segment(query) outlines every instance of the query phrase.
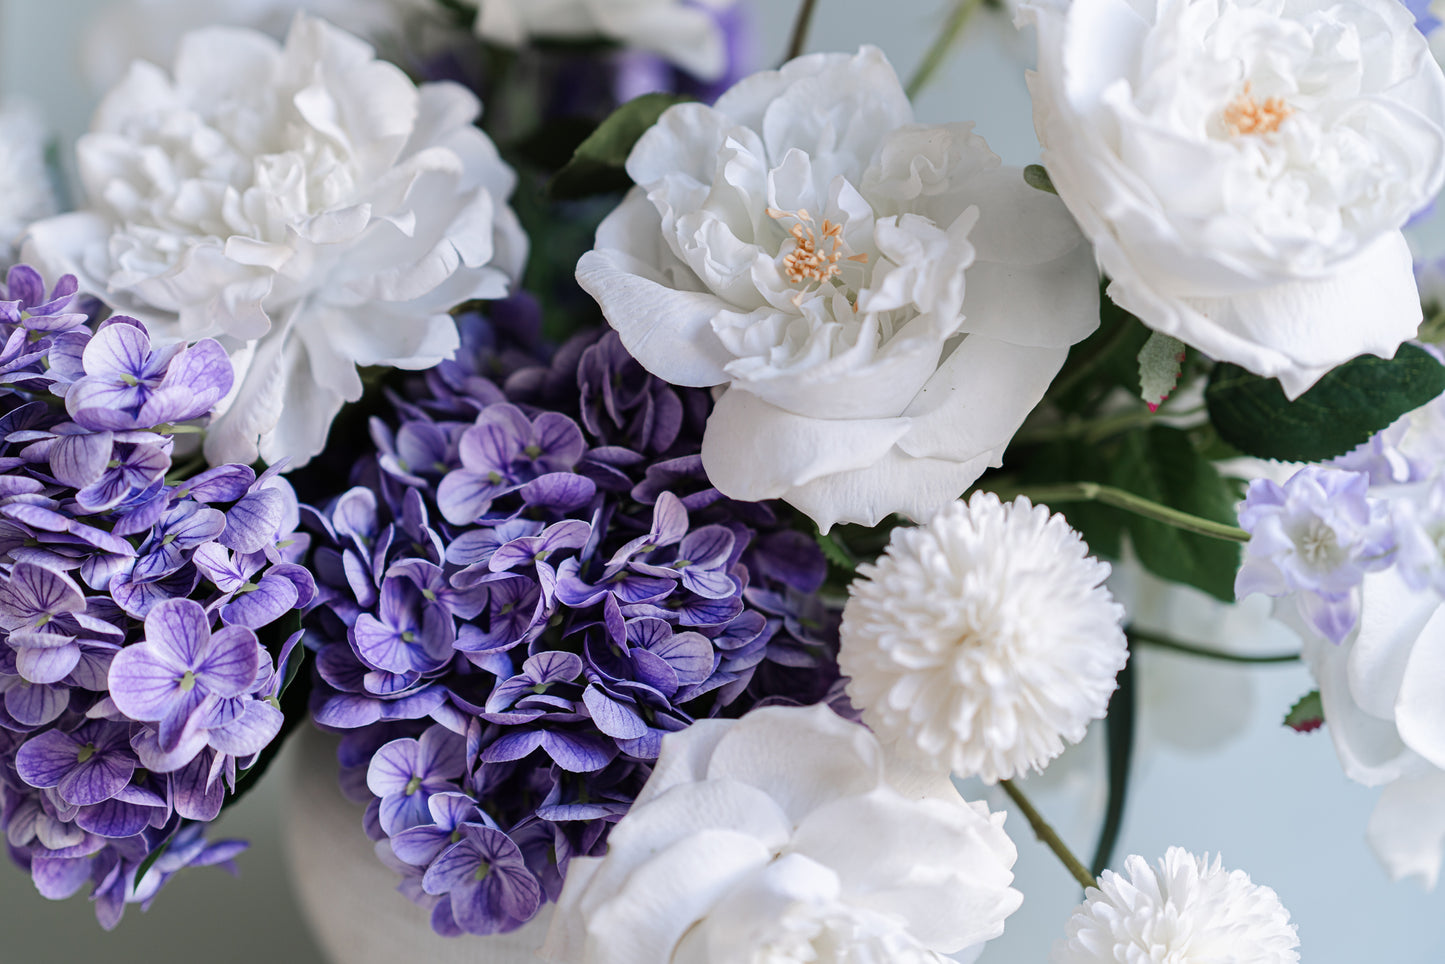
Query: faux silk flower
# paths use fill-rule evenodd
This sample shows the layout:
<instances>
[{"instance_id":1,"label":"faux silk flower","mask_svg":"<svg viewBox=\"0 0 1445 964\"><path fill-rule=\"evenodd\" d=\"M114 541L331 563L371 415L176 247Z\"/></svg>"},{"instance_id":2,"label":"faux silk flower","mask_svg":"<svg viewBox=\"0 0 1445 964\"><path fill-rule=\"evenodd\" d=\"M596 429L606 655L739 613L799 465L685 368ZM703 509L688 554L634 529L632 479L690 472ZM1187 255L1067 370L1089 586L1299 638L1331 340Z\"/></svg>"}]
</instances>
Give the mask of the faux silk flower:
<instances>
[{"instance_id":1,"label":"faux silk flower","mask_svg":"<svg viewBox=\"0 0 1445 964\"><path fill-rule=\"evenodd\" d=\"M42 112L31 102L7 97L0 105L0 263L9 264L13 246L29 221L55 213L57 205L45 160L46 145L49 134Z\"/></svg>"},{"instance_id":2,"label":"faux silk flower","mask_svg":"<svg viewBox=\"0 0 1445 964\"><path fill-rule=\"evenodd\" d=\"M414 85L398 68L375 59L367 44L319 20L298 16L283 46L255 31L232 28L199 29L182 39L172 74L139 61L102 103L76 150L89 206L31 226L28 249L39 261L79 275L82 288L145 322L157 344L214 337L224 346L236 371L237 388L220 403L206 439L206 455L213 463L291 460L293 468L319 452L341 403L363 394L357 366L431 367L454 352L459 340L449 309L464 300L506 295L525 255L526 241L506 202L515 177L473 122L480 106L474 96L453 83Z\"/></svg>"},{"instance_id":3,"label":"faux silk flower","mask_svg":"<svg viewBox=\"0 0 1445 964\"><path fill-rule=\"evenodd\" d=\"M1390 358L1423 318L1402 225L1439 191L1445 175L1445 79L1405 5L1386 0L1341 4L1319 0L1151 0L1135 5L1107 0L1042 0L1024 6L1019 20L1038 29L1038 71L1028 77L1043 160L1055 187L1090 239L1111 282L1108 295L1148 325L1220 359L1280 380L1288 396L1296 397L1337 364L1367 352Z\"/></svg>"},{"instance_id":4,"label":"faux silk flower","mask_svg":"<svg viewBox=\"0 0 1445 964\"><path fill-rule=\"evenodd\" d=\"M579 261L577 275L632 354L651 372L675 384L719 387L701 452L708 476L721 492L738 499L784 498L826 528L839 521L874 525L892 512L927 518L1000 460L1009 439L1040 398L1072 345L1097 325L1097 277L1092 255L1059 199L1026 186L1019 172L1005 168L969 124L919 126L891 65L877 48L865 47L855 55L813 54L743 80L711 106L675 105L638 141L626 164L636 186L598 229L596 247Z\"/></svg>"},{"instance_id":5,"label":"faux silk flower","mask_svg":"<svg viewBox=\"0 0 1445 964\"><path fill-rule=\"evenodd\" d=\"M1002 828L1002 815L965 801L937 771L905 769L889 758L869 730L819 706L758 708L738 720L702 720L665 737L656 768L629 813L613 828L605 857L573 857L542 955L571 964L648 964L764 961L837 963L864 961L939 964L949 955L999 935L1022 896L1010 887L1016 850Z\"/></svg>"},{"instance_id":6,"label":"faux silk flower","mask_svg":"<svg viewBox=\"0 0 1445 964\"><path fill-rule=\"evenodd\" d=\"M1361 589L1358 627L1336 645L1310 629L1287 599L1276 603L1276 616L1297 631L1303 641L1303 655L1318 685L1328 730L1346 776L1368 786L1385 786L1367 830L1371 845L1393 877L1416 876L1429 887L1436 883L1445 851L1445 706L1440 699L1439 682L1445 675L1445 605L1435 590L1412 591L1397 568L1365 576Z\"/></svg>"}]
</instances>

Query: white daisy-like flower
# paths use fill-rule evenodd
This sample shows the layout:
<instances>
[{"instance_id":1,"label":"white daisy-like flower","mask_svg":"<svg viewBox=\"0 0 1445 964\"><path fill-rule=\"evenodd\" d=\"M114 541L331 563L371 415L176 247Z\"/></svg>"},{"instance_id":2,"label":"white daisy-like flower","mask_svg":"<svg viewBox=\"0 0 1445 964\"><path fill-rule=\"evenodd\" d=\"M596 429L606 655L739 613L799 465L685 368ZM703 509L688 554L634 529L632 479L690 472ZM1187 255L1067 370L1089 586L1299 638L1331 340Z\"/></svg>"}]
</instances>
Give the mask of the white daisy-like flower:
<instances>
[{"instance_id":1,"label":"white daisy-like flower","mask_svg":"<svg viewBox=\"0 0 1445 964\"><path fill-rule=\"evenodd\" d=\"M955 502L925 526L895 529L885 555L875 564L861 566L844 611L839 661L851 700L863 709L863 719L886 742L896 742L962 777L977 775L989 783L1038 769L1083 737L1090 720L1103 717L1128 653L1121 623L1125 613L1102 584L1111 571L1108 564L1089 557L1087 545L1062 517L1021 497L1007 505L990 493L976 493L968 503Z\"/></svg>"},{"instance_id":2,"label":"white daisy-like flower","mask_svg":"<svg viewBox=\"0 0 1445 964\"><path fill-rule=\"evenodd\" d=\"M1298 936L1287 911L1271 888L1253 883L1244 871L1225 871L1221 859L1198 858L1179 847L1169 848L1155 871L1141 856L1131 856L1124 862L1128 877L1105 870L1097 888L1091 888L1067 925L1067 939L1056 943L1050 958L1052 964L1145 964L1152 961L1175 964L1287 964L1298 961Z\"/></svg>"}]
</instances>

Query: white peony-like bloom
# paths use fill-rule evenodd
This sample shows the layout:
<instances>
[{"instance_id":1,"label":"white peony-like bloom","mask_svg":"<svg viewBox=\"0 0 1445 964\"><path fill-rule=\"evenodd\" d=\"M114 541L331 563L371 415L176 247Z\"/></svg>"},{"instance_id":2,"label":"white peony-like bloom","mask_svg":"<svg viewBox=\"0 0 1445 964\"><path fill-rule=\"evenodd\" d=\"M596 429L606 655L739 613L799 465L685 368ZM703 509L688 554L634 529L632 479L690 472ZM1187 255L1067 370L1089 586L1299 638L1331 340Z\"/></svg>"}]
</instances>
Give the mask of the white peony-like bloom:
<instances>
[{"instance_id":1,"label":"white peony-like bloom","mask_svg":"<svg viewBox=\"0 0 1445 964\"><path fill-rule=\"evenodd\" d=\"M236 368L236 387L208 432L205 455L213 462L305 461L320 451L340 405L363 393L357 365L427 369L453 353L459 340L449 309L466 299L503 297L524 261L526 240L506 201L516 180L487 137L471 124L480 107L472 94L451 82L416 86L397 67L375 59L367 44L319 20L298 15L283 46L257 31L215 27L190 33L181 43L173 75L140 61L102 103L77 149L80 174L90 198L86 209L34 224L25 256L51 278L69 272L115 309L145 320L154 340L220 339Z\"/></svg>"},{"instance_id":2,"label":"white peony-like bloom","mask_svg":"<svg viewBox=\"0 0 1445 964\"><path fill-rule=\"evenodd\" d=\"M675 384L722 387L703 439L702 460L710 480L728 496L744 500L784 498L826 528L839 521L874 525L893 511L924 519L964 491L986 468L999 464L1005 446L1059 369L1069 348L1097 325L1097 276L1092 255L1059 199L1026 186L1019 172L1004 168L969 124L918 126L894 71L879 49L865 46L857 55L813 54L743 80L711 106L676 105L639 139L626 164L636 186L598 229L596 248L582 257L576 274L633 355L652 373Z\"/></svg>"},{"instance_id":3,"label":"white peony-like bloom","mask_svg":"<svg viewBox=\"0 0 1445 964\"><path fill-rule=\"evenodd\" d=\"M12 262L13 247L28 223L55 213L57 203L45 159L46 147L50 134L38 107L29 101L7 97L0 105L0 160L0 267Z\"/></svg>"},{"instance_id":4,"label":"white peony-like bloom","mask_svg":"<svg viewBox=\"0 0 1445 964\"><path fill-rule=\"evenodd\" d=\"M997 936L1023 897L1010 887L1016 848L1002 829L1003 815L964 801L941 773L902 769L867 730L820 706L758 708L738 720L705 719L664 737L656 768L631 809L611 832L605 858L573 858L542 955L571 964L869 964L948 964L943 957Z\"/></svg>"},{"instance_id":5,"label":"white peony-like bloom","mask_svg":"<svg viewBox=\"0 0 1445 964\"><path fill-rule=\"evenodd\" d=\"M1221 859L1198 858L1179 847L1170 847L1154 869L1140 856L1129 856L1124 864L1128 877L1106 870L1067 924L1067 940L1057 942L1050 956L1051 964L1145 964L1152 961L1173 964L1222 964L1227 961L1254 964L1291 964L1298 961L1298 936L1287 911L1272 888L1252 883L1246 872L1223 870Z\"/></svg>"},{"instance_id":6,"label":"white peony-like bloom","mask_svg":"<svg viewBox=\"0 0 1445 964\"><path fill-rule=\"evenodd\" d=\"M1445 702L1440 699L1440 683L1445 677L1445 601L1434 590L1415 591L1405 584L1397 568L1366 575L1362 587L1358 627L1337 646L1314 632L1300 620L1297 609L1286 601L1277 602L1274 615L1299 633L1305 660L1319 687L1326 725L1345 774L1360 784L1384 787L1367 830L1367 839L1393 878L1416 877L1428 888L1435 887L1445 851Z\"/></svg>"},{"instance_id":7,"label":"white peony-like bloom","mask_svg":"<svg viewBox=\"0 0 1445 964\"><path fill-rule=\"evenodd\" d=\"M1121 623L1125 613L1103 585L1110 566L1087 555L1088 547L1063 517L1022 497L1005 506L992 493L976 493L968 503L956 502L923 527L894 529L885 554L874 564L861 565L843 613L839 666L848 679L847 694L880 738L961 777L979 776L989 784L1037 770L1085 735L1089 721L1103 717L1128 653Z\"/></svg>"},{"instance_id":8,"label":"white peony-like bloom","mask_svg":"<svg viewBox=\"0 0 1445 964\"><path fill-rule=\"evenodd\" d=\"M1391 0L1338 4L1330 0L1149 0L1133 5L1100 0L1037 0L1024 6L1020 21L1038 28L1038 70L1029 78L1044 161L1053 183L1097 250L1114 300L1150 325L1223 360L1279 380L1294 398L1334 366L1365 352L1388 357L1417 330L1422 315L1402 225L1438 192L1445 175L1445 79L1405 6Z\"/></svg>"},{"instance_id":9,"label":"white peony-like bloom","mask_svg":"<svg viewBox=\"0 0 1445 964\"><path fill-rule=\"evenodd\" d=\"M702 80L717 80L727 68L726 42L717 19L710 11L731 7L736 0L587 0L479 0L474 28L477 37L505 46L519 46L534 38L572 40L602 38L616 41L624 46L657 53Z\"/></svg>"}]
</instances>

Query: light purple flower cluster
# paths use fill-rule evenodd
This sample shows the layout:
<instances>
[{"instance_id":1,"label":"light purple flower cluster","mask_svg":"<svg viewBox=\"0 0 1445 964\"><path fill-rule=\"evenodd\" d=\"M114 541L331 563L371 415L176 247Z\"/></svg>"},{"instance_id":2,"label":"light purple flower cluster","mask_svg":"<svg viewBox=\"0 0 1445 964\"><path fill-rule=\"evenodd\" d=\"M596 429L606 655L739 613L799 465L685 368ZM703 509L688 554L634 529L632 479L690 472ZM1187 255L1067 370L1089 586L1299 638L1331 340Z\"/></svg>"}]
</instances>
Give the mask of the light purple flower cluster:
<instances>
[{"instance_id":1,"label":"light purple flower cluster","mask_svg":"<svg viewBox=\"0 0 1445 964\"><path fill-rule=\"evenodd\" d=\"M1321 465L1307 465L1281 486L1265 479L1252 482L1239 512L1240 525L1252 534L1235 586L1238 597L1257 592L1276 597L1293 595L1304 623L1324 638L1339 643L1357 626L1361 584L1368 574L1392 568L1412 591L1445 593L1445 397L1405 415L1352 452Z\"/></svg>"},{"instance_id":2,"label":"light purple flower cluster","mask_svg":"<svg viewBox=\"0 0 1445 964\"><path fill-rule=\"evenodd\" d=\"M707 484L698 452L709 401L704 392L671 387L642 371L613 334L579 336L541 366L491 324L464 317L462 361L445 363L393 403L396 421L371 424L377 451L357 466L358 484L315 515L318 604L311 614L320 643L311 705L319 725L348 732L340 749L345 787L369 805L366 822L383 860L403 874L402 892L430 907L438 933L493 933L518 927L558 894L570 856L596 853L649 774L663 735L708 716L736 715L767 701L811 703L836 693L836 612L816 599L827 568L814 540L788 526L769 505L732 503Z\"/></svg>"},{"instance_id":3,"label":"light purple flower cluster","mask_svg":"<svg viewBox=\"0 0 1445 964\"><path fill-rule=\"evenodd\" d=\"M1295 593L1302 619L1322 636L1338 644L1356 625L1359 611L1358 588L1366 573L1387 568L1393 561L1394 533L1386 507L1368 497L1369 477L1364 473L1313 465L1300 470L1281 486L1265 478L1252 481L1239 512L1240 525L1252 534L1234 588L1239 598L1256 592L1275 597Z\"/></svg>"},{"instance_id":4,"label":"light purple flower cluster","mask_svg":"<svg viewBox=\"0 0 1445 964\"><path fill-rule=\"evenodd\" d=\"M232 383L231 365L216 341L154 348L142 323L118 315L95 327L86 313L74 309L75 278L63 277L48 297L38 273L23 265L10 269L0 309L0 632L0 820L12 859L27 869L43 896L63 899L90 883L100 923L113 928L127 902L148 902L171 874L185 866L228 862L244 843L205 844L199 823L215 818L230 790L282 728L278 699L299 632L266 648L256 634L311 602L315 582L295 561L305 549L295 497L285 481L240 465L222 465L186 478L169 477L176 440L226 394Z\"/></svg>"}]
</instances>

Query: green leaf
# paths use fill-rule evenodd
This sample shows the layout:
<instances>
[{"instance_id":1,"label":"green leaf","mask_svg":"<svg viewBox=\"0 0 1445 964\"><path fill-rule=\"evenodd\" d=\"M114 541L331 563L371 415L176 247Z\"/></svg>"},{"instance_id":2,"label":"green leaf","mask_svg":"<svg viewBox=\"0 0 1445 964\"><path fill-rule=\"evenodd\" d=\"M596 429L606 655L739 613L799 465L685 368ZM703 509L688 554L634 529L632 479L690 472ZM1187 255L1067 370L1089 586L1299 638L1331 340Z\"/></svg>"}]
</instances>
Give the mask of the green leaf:
<instances>
[{"instance_id":1,"label":"green leaf","mask_svg":"<svg viewBox=\"0 0 1445 964\"><path fill-rule=\"evenodd\" d=\"M674 105L691 99L675 94L656 92L642 95L620 106L608 117L577 147L571 158L550 182L549 191L556 199L575 199L627 189L632 183L625 170L626 159L639 138L654 125L664 111Z\"/></svg>"},{"instance_id":2,"label":"green leaf","mask_svg":"<svg viewBox=\"0 0 1445 964\"><path fill-rule=\"evenodd\" d=\"M1009 467L1017 469L1021 483L1027 485L1087 481L1104 483L1108 481L1109 469L1107 454L1112 448L1088 444L1076 439L1054 441L1030 447L1027 451L1010 455ZM1049 507L1063 514L1071 526L1079 532L1094 555L1118 559L1122 551L1122 537L1126 522L1126 514L1095 502L1079 501Z\"/></svg>"},{"instance_id":3,"label":"green leaf","mask_svg":"<svg viewBox=\"0 0 1445 964\"><path fill-rule=\"evenodd\" d=\"M1137 356L1141 397L1152 412L1169 397L1178 383L1186 356L1184 342L1156 330L1144 344Z\"/></svg>"},{"instance_id":4,"label":"green leaf","mask_svg":"<svg viewBox=\"0 0 1445 964\"><path fill-rule=\"evenodd\" d=\"M291 682L286 684L280 697L280 706L283 716L281 728L277 735L260 753L252 766L237 774L234 792L222 802L223 813L237 803L258 783L260 778L279 755L287 738L309 715L308 707L312 681L311 674L289 669ZM303 645L298 644L289 662L298 669L304 660L306 651ZM290 618L282 617L288 624ZM265 634L265 629L258 636Z\"/></svg>"},{"instance_id":5,"label":"green leaf","mask_svg":"<svg viewBox=\"0 0 1445 964\"><path fill-rule=\"evenodd\" d=\"M1235 492L1214 466L1197 452L1186 432L1161 425L1123 435L1117 454L1110 460L1108 483L1163 504L1203 518L1231 525L1237 524ZM1233 583L1240 563L1240 545L1195 534L1130 513L1124 523L1140 562L1153 573L1170 581L1191 585L1225 601L1234 601Z\"/></svg>"},{"instance_id":6,"label":"green leaf","mask_svg":"<svg viewBox=\"0 0 1445 964\"><path fill-rule=\"evenodd\" d=\"M1025 182L1034 189L1057 195L1057 192L1046 169L1040 164L1031 164L1024 168L1023 175Z\"/></svg>"},{"instance_id":7,"label":"green leaf","mask_svg":"<svg viewBox=\"0 0 1445 964\"><path fill-rule=\"evenodd\" d=\"M1297 732L1310 732L1321 727L1325 723L1321 694L1317 689L1298 699L1284 719L1284 724Z\"/></svg>"},{"instance_id":8,"label":"green leaf","mask_svg":"<svg viewBox=\"0 0 1445 964\"><path fill-rule=\"evenodd\" d=\"M850 551L834 531L826 535L815 532L814 537L828 563L833 566L850 574L856 570L857 562Z\"/></svg>"},{"instance_id":9,"label":"green leaf","mask_svg":"<svg viewBox=\"0 0 1445 964\"><path fill-rule=\"evenodd\" d=\"M143 878L160 857L167 851L172 839L167 839L147 855L139 865L133 878L132 889L138 889Z\"/></svg>"},{"instance_id":10,"label":"green leaf","mask_svg":"<svg viewBox=\"0 0 1445 964\"><path fill-rule=\"evenodd\" d=\"M1392 360L1363 355L1331 371L1293 402L1286 398L1278 380L1261 378L1233 365L1217 365L1206 389L1205 398L1211 420L1221 439L1249 456L1288 461L1323 461L1349 452L1402 415L1424 405L1445 391L1445 367L1420 347L1404 344Z\"/></svg>"}]
</instances>

